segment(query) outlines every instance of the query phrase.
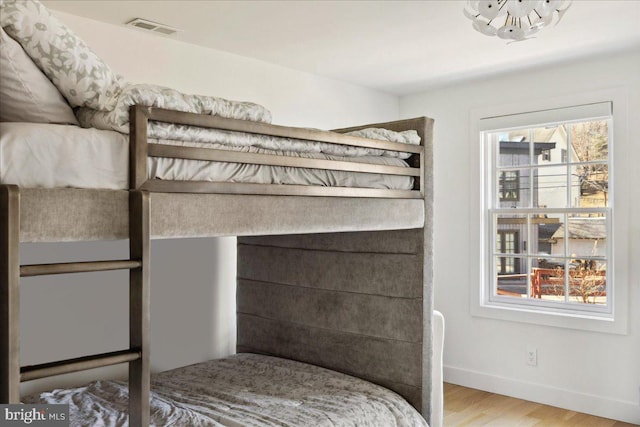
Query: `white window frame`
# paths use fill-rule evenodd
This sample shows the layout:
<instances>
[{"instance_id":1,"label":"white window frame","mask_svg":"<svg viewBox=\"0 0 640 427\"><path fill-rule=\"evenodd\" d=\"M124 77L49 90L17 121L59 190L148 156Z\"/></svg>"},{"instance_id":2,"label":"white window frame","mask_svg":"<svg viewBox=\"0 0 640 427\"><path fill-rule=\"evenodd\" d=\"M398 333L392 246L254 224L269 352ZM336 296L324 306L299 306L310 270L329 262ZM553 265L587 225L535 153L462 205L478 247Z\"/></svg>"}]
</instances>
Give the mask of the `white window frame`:
<instances>
[{"instance_id":1,"label":"white window frame","mask_svg":"<svg viewBox=\"0 0 640 427\"><path fill-rule=\"evenodd\" d=\"M615 181L615 169L634 167L631 161L618 154L615 148L616 144L628 144L628 97L624 88L619 88L594 92L569 95L549 99L529 100L512 104L502 104L472 110L470 116L471 163L470 167L471 209L470 239L473 248L477 248L478 257L471 261L470 281L473 285L470 294L471 315L504 320L620 334L628 334L628 297L629 275L628 248L629 218L629 196L633 183ZM612 107L613 125L609 130L612 143L609 152L610 161L609 182L611 193L609 227L608 232L613 238L613 243L609 249L609 262L613 261L612 265L608 265L607 288L608 305L605 309L589 307L585 309L567 308L564 304L555 308L552 304L527 304L513 298L497 298L491 294L492 280L490 273L494 259L486 228L490 220L487 192L485 164L486 151L481 139L481 131L519 127L602 117L596 112L602 111L600 103L610 103Z\"/></svg>"}]
</instances>

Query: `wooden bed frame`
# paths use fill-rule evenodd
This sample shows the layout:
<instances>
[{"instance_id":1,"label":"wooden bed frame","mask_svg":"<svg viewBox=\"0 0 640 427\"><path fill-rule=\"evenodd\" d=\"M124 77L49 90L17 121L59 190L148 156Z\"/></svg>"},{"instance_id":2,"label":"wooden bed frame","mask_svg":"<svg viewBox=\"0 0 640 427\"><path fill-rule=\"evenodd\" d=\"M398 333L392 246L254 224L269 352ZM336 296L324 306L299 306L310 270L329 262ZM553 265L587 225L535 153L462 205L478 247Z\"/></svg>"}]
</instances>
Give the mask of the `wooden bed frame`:
<instances>
[{"instance_id":1,"label":"wooden bed frame","mask_svg":"<svg viewBox=\"0 0 640 427\"><path fill-rule=\"evenodd\" d=\"M130 166L130 185L132 189L140 189L157 192L248 194L320 196L403 198L423 198L421 190L424 185L424 169L422 165L424 157L424 147L369 139L339 134L353 129L338 130L333 132L268 124L140 106L133 106L130 111L131 123ZM147 157L161 157L278 166L398 175L416 177L414 190L386 190L359 188L292 185L176 181L147 179ZM412 154L411 167L364 164L355 162L313 159L202 148L186 147L162 144L147 144L147 129L149 121L153 121L288 138L403 152Z\"/></svg>"},{"instance_id":2,"label":"wooden bed frame","mask_svg":"<svg viewBox=\"0 0 640 427\"><path fill-rule=\"evenodd\" d=\"M130 426L149 425L150 368L149 363L149 241L152 236L165 237L305 233L304 219L290 224L266 223L248 213L245 221L227 226L196 218L206 209L220 209L222 197L233 206L241 204L249 209L261 202L276 214L284 205L294 209L293 216L305 213L310 205L328 203L344 223L331 219L315 228L309 224L309 232L341 232L337 234L283 237L267 241L259 237L239 240L238 349L279 355L323 366L377 382L398 392L419 409L426 420L430 418L430 399L432 283L432 119L421 118L343 129L332 132L287 127L137 106L130 110L130 190L22 189L12 185L2 185L0 192L0 314L3 326L0 331L0 403L17 403L20 399L20 382L122 363L129 363ZM291 342L292 336L284 334L286 328L270 329L264 326L269 322L291 322L291 319L269 319L255 323L256 318L265 317L251 302L257 296L246 283L262 280L253 257L241 258L242 253L256 250L266 257L264 247L322 251L326 254L353 252L359 266L349 277L363 276L355 282L367 287L367 274L382 259L393 257L409 261L411 275L401 277L415 302L412 311L392 302L393 312L378 303L380 297L402 302L406 299L403 283L393 285L388 296L375 287L366 290L363 301L372 310L382 310L375 319L384 323L399 316L419 316L410 336L384 336L376 331L364 331L367 319L354 320L351 331L346 332L325 324L313 324L302 331L309 337L309 328L325 333L325 341L333 353L332 357L302 351L300 345L281 346L281 342ZM20 368L19 347L19 277L112 270L130 270L129 349ZM323 169L410 176L415 177L415 188L408 191L286 185L165 181L147 179L147 160L149 156ZM156 121L412 153L410 168L325 160L319 160L146 143L148 121ZM25 241L98 240L128 237L130 244L129 257L124 260L32 265L19 265L19 242ZM339 134L364 127L380 127L397 131L416 129L421 137L422 146L414 146L366 139ZM152 213L177 206L186 207L178 224L164 222ZM284 273L297 291L318 285L316 276L301 278L292 270ZM97 220L81 209L93 209L93 205L111 207L114 211ZM420 380L409 386L393 377L404 368ZM62 206L77 201L80 211L79 216L55 214ZM347 217L354 206L371 213L362 223ZM323 299L322 304L330 304L352 293L333 288L330 298ZM282 303L272 285L265 281L263 290L274 303ZM366 348L365 358L350 360L359 349ZM410 339L410 356L400 357ZM359 340L349 343L349 333L358 334ZM397 210L399 219L395 222L387 217ZM314 272L323 266L314 264L308 268ZM383 234L369 233L364 230L379 230ZM378 358L378 352L393 352ZM409 212L410 218L403 217L403 211ZM253 220L259 224L247 226Z\"/></svg>"}]
</instances>

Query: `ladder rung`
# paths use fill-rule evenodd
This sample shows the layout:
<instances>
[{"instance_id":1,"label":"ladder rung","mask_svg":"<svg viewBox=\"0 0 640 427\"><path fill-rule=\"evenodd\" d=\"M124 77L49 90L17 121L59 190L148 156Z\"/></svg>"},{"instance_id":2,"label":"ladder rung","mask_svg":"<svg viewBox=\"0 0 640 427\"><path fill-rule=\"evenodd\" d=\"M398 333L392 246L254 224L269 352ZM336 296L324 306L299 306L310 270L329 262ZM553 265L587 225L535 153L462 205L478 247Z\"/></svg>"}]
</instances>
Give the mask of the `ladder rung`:
<instances>
[{"instance_id":1,"label":"ladder rung","mask_svg":"<svg viewBox=\"0 0 640 427\"><path fill-rule=\"evenodd\" d=\"M24 277L73 273L91 272L130 269L141 267L141 262L134 260L114 260L112 261L98 261L84 262L26 265L20 266L20 276Z\"/></svg>"},{"instance_id":2,"label":"ladder rung","mask_svg":"<svg viewBox=\"0 0 640 427\"><path fill-rule=\"evenodd\" d=\"M139 350L122 350L119 351L87 356L42 364L21 367L20 381L23 382L58 375L81 371L133 361L141 358Z\"/></svg>"}]
</instances>

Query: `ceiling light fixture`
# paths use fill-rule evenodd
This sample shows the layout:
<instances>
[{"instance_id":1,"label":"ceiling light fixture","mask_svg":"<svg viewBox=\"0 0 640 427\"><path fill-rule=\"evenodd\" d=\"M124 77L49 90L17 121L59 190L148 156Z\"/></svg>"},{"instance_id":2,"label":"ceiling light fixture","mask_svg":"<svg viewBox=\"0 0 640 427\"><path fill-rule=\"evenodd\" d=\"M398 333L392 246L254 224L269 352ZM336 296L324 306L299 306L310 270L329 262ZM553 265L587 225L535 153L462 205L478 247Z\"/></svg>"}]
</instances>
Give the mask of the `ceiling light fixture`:
<instances>
[{"instance_id":1,"label":"ceiling light fixture","mask_svg":"<svg viewBox=\"0 0 640 427\"><path fill-rule=\"evenodd\" d=\"M555 19L555 25L559 22L571 4L571 0L468 0L464 12L465 16L472 20L473 28L484 35L497 36L503 39L514 41L522 41L530 38L541 29L550 25Z\"/></svg>"}]
</instances>

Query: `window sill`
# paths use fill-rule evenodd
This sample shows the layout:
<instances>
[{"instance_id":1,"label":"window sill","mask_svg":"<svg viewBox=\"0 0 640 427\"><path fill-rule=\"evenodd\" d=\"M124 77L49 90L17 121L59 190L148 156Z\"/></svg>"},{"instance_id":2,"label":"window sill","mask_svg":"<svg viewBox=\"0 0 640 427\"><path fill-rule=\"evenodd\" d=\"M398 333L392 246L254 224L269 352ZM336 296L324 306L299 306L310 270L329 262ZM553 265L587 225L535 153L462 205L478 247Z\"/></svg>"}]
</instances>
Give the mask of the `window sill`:
<instances>
[{"instance_id":1,"label":"window sill","mask_svg":"<svg viewBox=\"0 0 640 427\"><path fill-rule=\"evenodd\" d=\"M628 326L626 321L614 318L608 314L592 313L521 306L514 304L508 304L492 302L481 304L479 302L471 305L471 312L472 316L508 321L572 329L622 335L628 335Z\"/></svg>"}]
</instances>

